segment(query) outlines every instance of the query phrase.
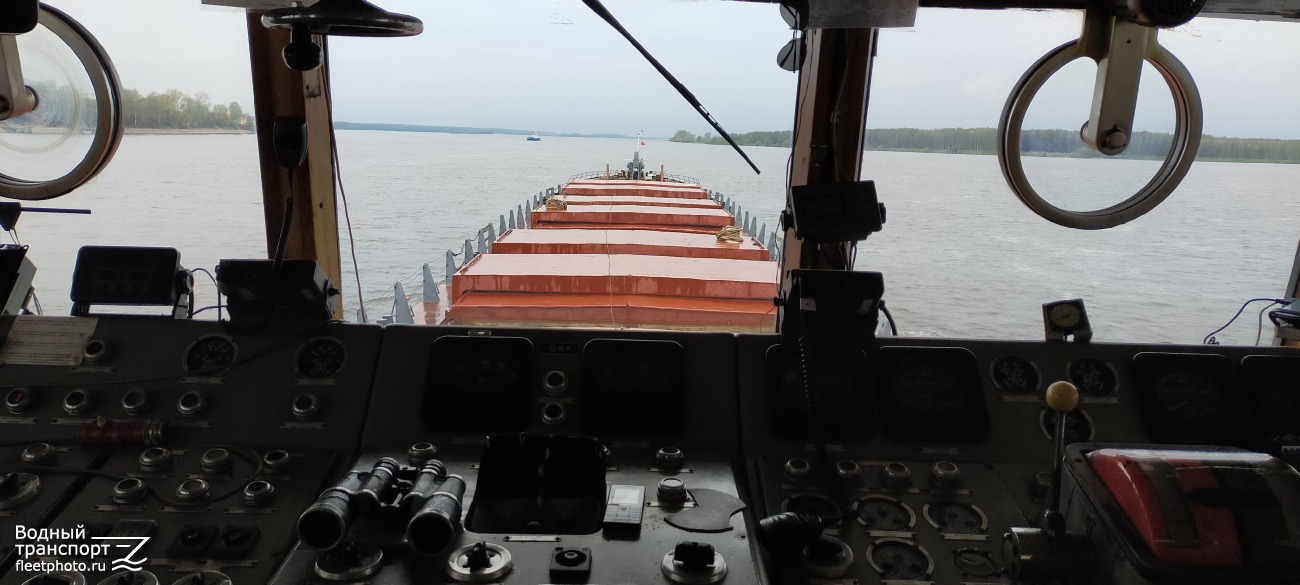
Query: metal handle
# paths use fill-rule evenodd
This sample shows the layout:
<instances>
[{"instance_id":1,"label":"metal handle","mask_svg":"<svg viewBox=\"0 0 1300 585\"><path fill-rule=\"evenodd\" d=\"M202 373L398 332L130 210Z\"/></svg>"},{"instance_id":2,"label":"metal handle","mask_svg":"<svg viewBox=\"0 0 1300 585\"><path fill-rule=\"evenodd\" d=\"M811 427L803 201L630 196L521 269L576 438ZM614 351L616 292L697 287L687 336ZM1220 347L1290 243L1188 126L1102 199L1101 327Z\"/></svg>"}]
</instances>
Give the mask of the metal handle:
<instances>
[{"instance_id":1,"label":"metal handle","mask_svg":"<svg viewBox=\"0 0 1300 585\"><path fill-rule=\"evenodd\" d=\"M1190 74L1180 61L1156 42L1154 29L1143 30L1141 60L1151 63L1165 80L1173 96L1176 118L1173 143L1158 173L1137 193L1116 205L1095 211L1071 211L1059 208L1045 200L1033 189L1025 175L1021 160L1021 131L1024 117L1036 93L1048 79L1065 65L1079 58L1088 57L1099 61L1098 83L1091 120L1080 133L1090 146L1109 156L1123 151L1131 135L1132 110L1137 90L1137 77L1133 67L1113 62L1111 49L1097 46L1094 21L1086 25L1081 39L1065 43L1045 55L1026 71L1013 89L1005 105L999 122L997 143L999 164L1010 187L1025 205L1045 219L1066 227L1093 230L1114 227L1142 216L1167 198L1179 184L1194 160L1200 143L1202 127L1202 108L1198 90ZM1122 22L1117 27L1112 17L1105 30L1112 43L1136 32L1128 28L1136 26ZM1106 89L1112 88L1127 95L1108 96ZM1092 119L1103 121L1094 125Z\"/></svg>"},{"instance_id":2,"label":"metal handle","mask_svg":"<svg viewBox=\"0 0 1300 585\"><path fill-rule=\"evenodd\" d=\"M16 36L11 34L0 34L0 120L5 120L21 116L35 109L37 102L37 97L31 87L24 85L17 45Z\"/></svg>"},{"instance_id":3,"label":"metal handle","mask_svg":"<svg viewBox=\"0 0 1300 585\"><path fill-rule=\"evenodd\" d=\"M118 77L112 62L100 44L82 25L56 8L41 3L39 11L39 23L65 43L80 61L94 90L95 132L90 146L80 162L64 176L49 181L31 181L0 173L0 197L24 200L45 200L63 195L82 185L94 177L110 162L120 143L124 129ZM16 42L3 51L16 53ZM33 106L39 110L39 96L34 96Z\"/></svg>"}]
</instances>

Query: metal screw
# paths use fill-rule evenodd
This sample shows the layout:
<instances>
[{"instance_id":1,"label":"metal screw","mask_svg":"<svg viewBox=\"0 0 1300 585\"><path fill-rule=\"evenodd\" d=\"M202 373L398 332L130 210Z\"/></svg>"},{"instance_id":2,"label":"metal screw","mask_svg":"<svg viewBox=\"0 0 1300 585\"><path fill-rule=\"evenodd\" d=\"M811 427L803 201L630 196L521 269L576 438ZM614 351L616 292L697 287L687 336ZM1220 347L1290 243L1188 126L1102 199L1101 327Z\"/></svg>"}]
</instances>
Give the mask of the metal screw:
<instances>
[{"instance_id":1,"label":"metal screw","mask_svg":"<svg viewBox=\"0 0 1300 585\"><path fill-rule=\"evenodd\" d=\"M1103 141L1106 147L1111 148L1121 148L1127 145L1128 139L1127 135L1122 131L1118 129L1113 129L1105 134Z\"/></svg>"}]
</instances>

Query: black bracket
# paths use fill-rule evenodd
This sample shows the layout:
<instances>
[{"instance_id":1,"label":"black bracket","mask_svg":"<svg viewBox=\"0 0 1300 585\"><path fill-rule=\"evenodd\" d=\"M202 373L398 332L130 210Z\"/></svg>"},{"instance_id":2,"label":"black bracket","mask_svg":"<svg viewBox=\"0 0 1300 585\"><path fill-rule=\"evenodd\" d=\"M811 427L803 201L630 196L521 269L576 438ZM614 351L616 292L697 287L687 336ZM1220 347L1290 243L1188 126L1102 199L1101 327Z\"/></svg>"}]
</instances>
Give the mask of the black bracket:
<instances>
[{"instance_id":1,"label":"black bracket","mask_svg":"<svg viewBox=\"0 0 1300 585\"><path fill-rule=\"evenodd\" d=\"M879 203L873 180L858 182L795 186L790 189L791 221L797 237L802 240L815 243L857 241L865 240L869 234L880 231L885 223L885 207Z\"/></svg>"},{"instance_id":2,"label":"black bracket","mask_svg":"<svg viewBox=\"0 0 1300 585\"><path fill-rule=\"evenodd\" d=\"M7 0L0 5L0 34L9 34L16 35L31 32L37 26L39 17L39 0Z\"/></svg>"},{"instance_id":3,"label":"black bracket","mask_svg":"<svg viewBox=\"0 0 1300 585\"><path fill-rule=\"evenodd\" d=\"M867 344L874 340L875 330L878 324L878 309L884 290L882 273L835 270L815 270L805 269L790 271L791 286L786 298L777 298L776 303L785 307L781 330L782 343L795 344L804 336L821 344L832 343Z\"/></svg>"}]
</instances>

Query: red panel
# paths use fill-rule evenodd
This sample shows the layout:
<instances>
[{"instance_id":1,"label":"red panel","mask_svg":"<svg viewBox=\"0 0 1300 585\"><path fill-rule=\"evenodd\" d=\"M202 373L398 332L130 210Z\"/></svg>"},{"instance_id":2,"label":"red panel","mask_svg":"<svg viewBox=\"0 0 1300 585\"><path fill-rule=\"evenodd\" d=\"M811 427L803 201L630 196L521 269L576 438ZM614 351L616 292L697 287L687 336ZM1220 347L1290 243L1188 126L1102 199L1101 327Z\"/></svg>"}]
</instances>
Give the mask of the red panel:
<instances>
[{"instance_id":1,"label":"red panel","mask_svg":"<svg viewBox=\"0 0 1300 585\"><path fill-rule=\"evenodd\" d=\"M1157 558L1164 562L1182 564L1210 566L1235 566L1243 564L1238 531L1231 509L1213 508L1190 502L1186 494L1197 489L1216 489L1221 487L1211 468L1200 460L1163 459L1161 452L1149 451L1102 449L1088 455L1092 467ZM1177 543L1171 533L1164 506L1184 507L1189 511L1195 535L1191 542ZM1175 502L1161 501L1155 482L1174 481ZM1173 470L1174 478L1152 477L1161 468ZM1154 470L1149 470L1152 463L1159 466Z\"/></svg>"},{"instance_id":2,"label":"red panel","mask_svg":"<svg viewBox=\"0 0 1300 585\"><path fill-rule=\"evenodd\" d=\"M710 199L691 199L649 196L598 196L576 195L565 195L561 197L569 206L578 205L646 205L651 206L720 209L722 205Z\"/></svg>"},{"instance_id":3,"label":"red panel","mask_svg":"<svg viewBox=\"0 0 1300 585\"><path fill-rule=\"evenodd\" d=\"M746 238L744 243L719 242L714 235L657 231L586 229L533 229L529 230L510 230L493 243L491 250L493 254L624 254L703 258L720 258L763 261L769 259L768 251L753 238Z\"/></svg>"},{"instance_id":4,"label":"red panel","mask_svg":"<svg viewBox=\"0 0 1300 585\"><path fill-rule=\"evenodd\" d=\"M771 262L723 259L625 255L583 254L488 254L479 256L453 276L453 299L457 302L468 292L503 292L581 294L620 294L728 299L769 300L777 295L779 287L779 265Z\"/></svg>"},{"instance_id":5,"label":"red panel","mask_svg":"<svg viewBox=\"0 0 1300 585\"><path fill-rule=\"evenodd\" d=\"M459 324L493 325L523 322L533 325L603 326L612 327L655 327L692 330L775 331L777 311L770 301L745 301L629 295L541 295L473 292L462 297L448 313L448 318Z\"/></svg>"},{"instance_id":6,"label":"red panel","mask_svg":"<svg viewBox=\"0 0 1300 585\"><path fill-rule=\"evenodd\" d=\"M613 180L609 181L578 182L570 183L562 188L562 194L591 195L613 196L617 195L670 197L696 199L707 199L707 192L699 186L664 182L640 181L622 181Z\"/></svg>"},{"instance_id":7,"label":"red panel","mask_svg":"<svg viewBox=\"0 0 1300 585\"><path fill-rule=\"evenodd\" d=\"M557 229L570 230L631 230L704 234L716 236L720 228L716 227L643 224L604 224L561 222L536 222L531 225L531 229L544 230L553 230Z\"/></svg>"},{"instance_id":8,"label":"red panel","mask_svg":"<svg viewBox=\"0 0 1300 585\"><path fill-rule=\"evenodd\" d=\"M720 209L693 209L674 207L631 205L586 205L574 207L564 211L537 210L532 213L532 221L537 224L552 222L600 224L635 224L677 226L708 227L719 228L734 225L734 219L727 211Z\"/></svg>"}]
</instances>

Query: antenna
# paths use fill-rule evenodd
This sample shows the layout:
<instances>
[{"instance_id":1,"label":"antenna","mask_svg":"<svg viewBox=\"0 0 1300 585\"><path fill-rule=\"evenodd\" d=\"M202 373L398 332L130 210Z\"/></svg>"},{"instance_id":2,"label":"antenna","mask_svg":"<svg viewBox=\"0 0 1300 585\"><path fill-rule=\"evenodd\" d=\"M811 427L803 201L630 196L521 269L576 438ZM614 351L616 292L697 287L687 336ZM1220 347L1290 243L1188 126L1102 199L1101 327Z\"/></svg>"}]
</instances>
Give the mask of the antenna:
<instances>
[{"instance_id":1,"label":"antenna","mask_svg":"<svg viewBox=\"0 0 1300 585\"><path fill-rule=\"evenodd\" d=\"M703 106L694 95L663 66L640 44L598 0L583 0L584 3L628 40L643 56L696 110L744 159L758 175L762 173L759 169L739 146ZM638 138L638 152L640 141Z\"/></svg>"}]
</instances>

